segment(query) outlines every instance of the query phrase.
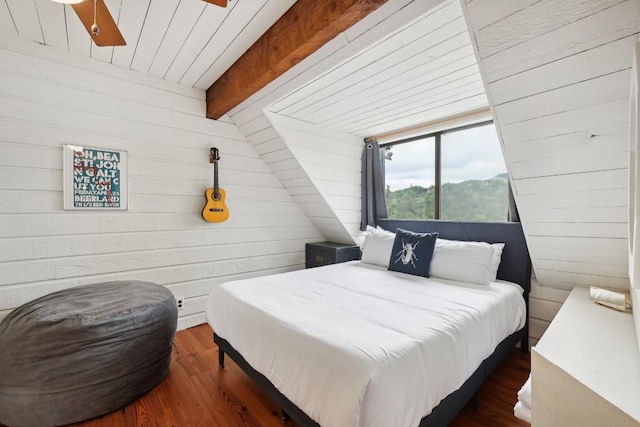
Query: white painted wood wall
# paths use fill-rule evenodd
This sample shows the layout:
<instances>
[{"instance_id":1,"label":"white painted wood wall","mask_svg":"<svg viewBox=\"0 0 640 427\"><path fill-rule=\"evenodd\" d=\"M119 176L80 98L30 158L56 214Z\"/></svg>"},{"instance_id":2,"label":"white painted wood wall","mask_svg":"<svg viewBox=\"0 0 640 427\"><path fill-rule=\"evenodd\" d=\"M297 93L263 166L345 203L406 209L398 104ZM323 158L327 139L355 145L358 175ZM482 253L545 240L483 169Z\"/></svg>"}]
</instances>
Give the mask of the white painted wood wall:
<instances>
[{"instance_id":1,"label":"white painted wood wall","mask_svg":"<svg viewBox=\"0 0 640 427\"><path fill-rule=\"evenodd\" d=\"M502 142L505 157L532 259L537 282L533 289L531 305L531 335L539 339L572 287L593 285L628 290L627 233L627 202L629 91L633 46L639 31L640 2L636 0L540 0L497 1L493 0L467 0L462 2L490 102Z\"/></svg>"},{"instance_id":2,"label":"white painted wood wall","mask_svg":"<svg viewBox=\"0 0 640 427\"><path fill-rule=\"evenodd\" d=\"M355 240L340 219L328 201L320 192L316 185L312 180L309 170L305 169L298 158L294 154L293 147L296 143L297 137L303 137L306 141L310 138L317 142L317 136L312 132L291 138L286 142L281 132L294 132L282 126L276 126L270 119L270 115L265 111L245 125L241 125L240 129L262 159L282 184L323 236L325 240L348 244L353 244ZM317 174L331 181L330 168L316 167ZM344 173L351 175L360 171L358 164L352 164ZM320 159L331 155L325 150L320 149ZM359 194L358 199L350 200L349 205L359 204ZM288 143L294 142L292 147ZM307 163L307 167L314 168ZM334 192L341 191L337 188Z\"/></svg>"},{"instance_id":3,"label":"white painted wood wall","mask_svg":"<svg viewBox=\"0 0 640 427\"><path fill-rule=\"evenodd\" d=\"M358 56L360 52L368 50L383 39L390 41L386 46L390 49L401 48L407 41L406 37L417 37L408 32L404 38L393 39L389 34L396 34L399 28L406 26L415 21L420 22L423 15L449 17L448 36L440 40L441 35L427 33L426 39L432 40L434 46L443 41L445 46L454 45L456 53L461 55L444 62L452 71L461 70L474 65L465 63L467 59L464 43L456 31L457 21L451 13L457 4L448 2L439 7L440 1L429 2L405 0L387 3L371 15L334 39L314 54L232 110L229 115L294 197L303 196L302 200L312 200L316 203L326 202L331 196L331 189L319 188L314 182L314 170L294 155L296 144L306 145L309 135L297 137L291 135L286 142L273 124L273 112L277 112L283 122L286 116L291 120L303 111L307 129L312 128L315 121L323 118L322 114L349 111L349 97L344 98L340 90L355 90L362 87L377 87L376 82L384 87L384 81L394 81L395 67L383 68L372 55ZM539 287L534 277L531 312L531 339L535 343L557 311L568 291ZM332 208L333 218L327 211L324 218L314 220L316 225L328 239L342 240L342 236L335 236L336 232L342 233L349 226L341 221L335 209L328 204L322 207ZM336 154L334 148L319 142L317 163ZM349 77L352 73L361 79L352 84L352 77L345 82L332 80L329 76L336 75ZM311 113L310 105L320 106L321 116L316 116ZM317 126L328 132L334 125L328 122ZM376 67L373 73L369 73L365 66L373 63ZM410 58L412 64L421 64L420 58ZM351 237L359 241L359 235L351 233ZM437 6L437 14L429 13ZM398 84L404 84L404 80L397 78ZM336 225L337 220L344 226Z\"/></svg>"},{"instance_id":4,"label":"white painted wood wall","mask_svg":"<svg viewBox=\"0 0 640 427\"><path fill-rule=\"evenodd\" d=\"M573 0L565 2L524 0L501 2L490 0L467 0L461 2L486 89L504 146L504 153L533 260L535 273L531 305L531 338L536 343L574 285L596 285L621 289L627 289L627 195L626 190L629 69L631 65L631 50L638 33L640 1L634 0ZM435 4L408 1L387 6L398 8L393 12L384 9L385 18L366 30L357 25L332 41L315 54L230 112L230 116L245 134L259 131L275 137L275 129L270 130L264 109L328 127L336 126L343 131L351 129L324 119L346 109L350 99L340 92L361 87L365 89L378 80L381 89L387 87L383 82L393 68L367 63L369 49L383 39L394 40L389 36L431 10ZM444 3L436 9L444 15L451 7ZM401 50L408 39L398 39L396 49ZM355 127L359 133L366 132L367 126ZM374 20L364 19L363 27Z\"/></svg>"},{"instance_id":5,"label":"white painted wood wall","mask_svg":"<svg viewBox=\"0 0 640 427\"><path fill-rule=\"evenodd\" d=\"M360 137L274 113L266 112L267 117L305 173L306 177L283 181L285 186L307 214L319 230L328 240L343 243L353 243L355 239L361 243L360 223L361 219L361 160L364 144Z\"/></svg>"},{"instance_id":6,"label":"white painted wood wall","mask_svg":"<svg viewBox=\"0 0 640 427\"><path fill-rule=\"evenodd\" d=\"M167 286L176 296L184 299L185 308L179 312L180 329L204 322L204 305L209 289L222 281L304 268L304 243L324 239L234 124L204 119L204 92L70 54L12 36L0 37L0 317L26 301L63 288L104 281L134 279L151 281ZM129 212L91 212L63 211L62 182L62 144L71 144L126 150L129 154ZM220 171L221 186L226 189L230 220L219 224L206 223L200 217L204 201L204 190L212 185L212 167L208 162L208 148L215 145L221 152Z\"/></svg>"},{"instance_id":7,"label":"white painted wood wall","mask_svg":"<svg viewBox=\"0 0 640 427\"><path fill-rule=\"evenodd\" d=\"M340 97L343 110L350 100L324 89L354 90L372 82L382 82L397 69L377 62L372 48L383 40L390 51L412 42L397 32L437 7L451 30L450 37L424 33L434 46L451 46L460 36L451 1L391 0L231 111L227 122L204 120L204 93L15 38L15 34L0 37L0 315L27 300L53 290L103 280L133 278L161 282L187 301L181 316L181 327L203 322L202 309L208 288L223 280L303 267L303 243L313 240L358 240L354 177L361 158L353 136L335 130L369 133L367 125L342 128L338 121L315 126L290 119L301 111L309 124L336 116L332 101ZM596 285L623 288L627 286L626 187L629 68L633 43L638 37L639 0L460 0L497 125L537 276L533 286L531 310L531 336L539 338L573 285ZM62 210L62 144L75 143L130 151L130 212L121 213L66 212ZM200 219L204 188L210 185L211 170L206 153L212 144L221 149L221 185L228 190L231 219L225 224L208 225ZM466 65L465 46L456 44L459 55L446 64ZM344 172L350 176L344 189L326 177ZM470 97L480 100L474 77L460 74L460 79L469 78ZM334 160L342 164L341 171L329 171L317 165ZM344 157L334 151L338 139L349 144ZM425 65L403 48L408 64ZM360 59L363 67L376 64L370 75L357 66ZM358 71L357 81L334 78L330 75L347 77ZM312 105L322 107L314 120ZM267 117L273 111L284 117Z\"/></svg>"}]
</instances>

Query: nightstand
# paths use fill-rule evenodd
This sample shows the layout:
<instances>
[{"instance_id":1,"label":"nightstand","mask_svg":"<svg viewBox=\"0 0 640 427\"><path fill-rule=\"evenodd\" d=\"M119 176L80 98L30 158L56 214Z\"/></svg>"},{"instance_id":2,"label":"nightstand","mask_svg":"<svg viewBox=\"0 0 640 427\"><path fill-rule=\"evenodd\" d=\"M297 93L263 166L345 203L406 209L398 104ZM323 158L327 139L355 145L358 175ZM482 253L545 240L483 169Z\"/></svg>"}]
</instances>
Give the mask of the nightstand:
<instances>
[{"instance_id":1,"label":"nightstand","mask_svg":"<svg viewBox=\"0 0 640 427\"><path fill-rule=\"evenodd\" d=\"M317 267L332 264L340 263L353 260L359 260L361 256L360 246L354 245L341 244L332 242L318 242L316 243L306 243L306 268Z\"/></svg>"}]
</instances>

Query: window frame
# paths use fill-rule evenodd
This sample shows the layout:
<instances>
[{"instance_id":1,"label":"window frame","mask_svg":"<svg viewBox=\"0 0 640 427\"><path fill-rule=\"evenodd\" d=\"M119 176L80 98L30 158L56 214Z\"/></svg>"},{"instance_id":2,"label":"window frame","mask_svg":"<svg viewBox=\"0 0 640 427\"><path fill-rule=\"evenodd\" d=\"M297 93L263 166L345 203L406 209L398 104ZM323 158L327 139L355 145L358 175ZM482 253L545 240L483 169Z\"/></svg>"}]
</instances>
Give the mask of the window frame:
<instances>
[{"instance_id":1,"label":"window frame","mask_svg":"<svg viewBox=\"0 0 640 427\"><path fill-rule=\"evenodd\" d=\"M430 138L434 138L434 185L435 189L434 194L434 220L441 220L441 176L441 140L443 135L492 124L495 126L494 120L490 119L479 122L438 131L414 136L384 143L379 145L381 152L388 147ZM384 155L381 155L382 169L383 188L386 188L386 172Z\"/></svg>"}]
</instances>

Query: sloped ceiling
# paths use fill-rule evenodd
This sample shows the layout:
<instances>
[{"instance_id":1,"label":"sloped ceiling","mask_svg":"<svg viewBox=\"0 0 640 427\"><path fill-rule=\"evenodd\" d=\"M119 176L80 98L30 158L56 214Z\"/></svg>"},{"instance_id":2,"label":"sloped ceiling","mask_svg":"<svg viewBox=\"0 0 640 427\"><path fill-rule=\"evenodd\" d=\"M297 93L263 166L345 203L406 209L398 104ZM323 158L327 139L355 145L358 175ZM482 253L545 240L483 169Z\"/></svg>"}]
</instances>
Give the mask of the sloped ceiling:
<instances>
[{"instance_id":1,"label":"sloped ceiling","mask_svg":"<svg viewBox=\"0 0 640 427\"><path fill-rule=\"evenodd\" d=\"M442 2L426 12L412 18L380 39L355 54L339 65L288 94L269 107L271 111L318 125L363 137L382 134L488 107L488 103L459 0Z\"/></svg>"},{"instance_id":2,"label":"sloped ceiling","mask_svg":"<svg viewBox=\"0 0 640 427\"><path fill-rule=\"evenodd\" d=\"M19 36L49 46L196 88L205 90L222 75L296 0L231 0L226 9L198 0L104 0L107 6L118 25L128 45L119 47L97 47L93 43L71 7L48 0L2 0L0 4L0 32Z\"/></svg>"},{"instance_id":3,"label":"sloped ceiling","mask_svg":"<svg viewBox=\"0 0 640 427\"><path fill-rule=\"evenodd\" d=\"M501 2L498 8L494 0L474 0L465 2L465 9L496 123L502 140L504 153L537 278L541 284L558 288L570 289L576 285L593 285L628 290L627 215L628 146L630 75L634 46L639 34L640 1L634 0L574 0L559 2L554 0Z\"/></svg>"},{"instance_id":4,"label":"sloped ceiling","mask_svg":"<svg viewBox=\"0 0 640 427\"><path fill-rule=\"evenodd\" d=\"M392 16L412 7L415 0L390 0L390 5L374 15L369 24L344 32L342 36L353 40L369 27L387 19L397 27L389 27L385 36L324 75L319 76L288 95L270 109L277 113L361 136L377 134L457 114L488 105L462 13L458 0L444 2L428 12L395 20ZM120 47L96 47L70 6L47 0L0 0L0 33L15 35L52 47L199 89L206 90L269 28L294 4L296 0L232 0L225 9L199 0L104 0L128 44ZM440 2L422 0L427 10Z\"/></svg>"},{"instance_id":5,"label":"sloped ceiling","mask_svg":"<svg viewBox=\"0 0 640 427\"><path fill-rule=\"evenodd\" d=\"M488 106L463 16L458 0L441 1L391 0L389 5L374 13L367 23L348 30L338 37L353 41L378 23L386 22L386 34L332 69L294 90L269 109L279 114L360 136L370 136ZM49 0L0 0L0 33L15 35L55 48L203 90L207 89L294 4L296 0L232 0L226 9L198 0L104 0L128 44L120 47L98 47L93 43L71 7ZM403 10L420 9L418 15L404 15Z\"/></svg>"}]
</instances>

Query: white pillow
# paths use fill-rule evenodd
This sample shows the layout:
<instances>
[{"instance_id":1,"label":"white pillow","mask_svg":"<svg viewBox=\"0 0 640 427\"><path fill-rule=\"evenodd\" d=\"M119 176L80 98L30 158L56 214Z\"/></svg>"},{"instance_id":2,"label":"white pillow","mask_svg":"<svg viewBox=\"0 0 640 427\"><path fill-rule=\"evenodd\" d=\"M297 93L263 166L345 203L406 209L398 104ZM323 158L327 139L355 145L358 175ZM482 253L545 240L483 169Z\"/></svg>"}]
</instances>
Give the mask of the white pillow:
<instances>
[{"instance_id":1,"label":"white pillow","mask_svg":"<svg viewBox=\"0 0 640 427\"><path fill-rule=\"evenodd\" d=\"M436 242L430 268L430 276L451 280L482 285L488 285L492 278L492 267L494 263L494 248L491 244L484 242L475 242L455 241L438 238Z\"/></svg>"},{"instance_id":2,"label":"white pillow","mask_svg":"<svg viewBox=\"0 0 640 427\"><path fill-rule=\"evenodd\" d=\"M378 230L367 225L367 233L362 251L361 261L367 263L382 266L388 268L390 258L396 234L385 230Z\"/></svg>"},{"instance_id":3,"label":"white pillow","mask_svg":"<svg viewBox=\"0 0 640 427\"><path fill-rule=\"evenodd\" d=\"M497 279L497 272L501 261L501 257L503 249L505 245L504 243L494 243L490 245L493 247L493 255L490 272L490 282L495 282Z\"/></svg>"}]
</instances>

